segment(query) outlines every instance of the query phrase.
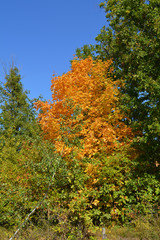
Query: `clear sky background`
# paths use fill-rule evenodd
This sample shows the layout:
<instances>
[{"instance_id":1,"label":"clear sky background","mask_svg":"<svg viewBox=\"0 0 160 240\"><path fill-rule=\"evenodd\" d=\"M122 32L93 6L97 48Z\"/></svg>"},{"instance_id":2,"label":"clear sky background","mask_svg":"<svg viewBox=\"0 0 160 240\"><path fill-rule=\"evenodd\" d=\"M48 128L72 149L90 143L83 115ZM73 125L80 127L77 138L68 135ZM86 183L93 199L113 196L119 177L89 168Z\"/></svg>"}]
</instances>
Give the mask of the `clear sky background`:
<instances>
[{"instance_id":1,"label":"clear sky background","mask_svg":"<svg viewBox=\"0 0 160 240\"><path fill-rule=\"evenodd\" d=\"M77 48L81 47L85 44L95 44L95 38L98 34L103 26L107 24L104 11L99 8L99 4L103 0L19 0L0 0L0 11L0 81L4 82L4 68L9 70L9 65L13 59L16 66L20 69L20 73L22 77L22 81L24 88L30 91L29 98L36 98L41 94L46 100L51 99L51 92L50 90L52 74L55 72L57 75L61 75L69 70L70 70L70 61L73 57Z\"/></svg>"}]
</instances>

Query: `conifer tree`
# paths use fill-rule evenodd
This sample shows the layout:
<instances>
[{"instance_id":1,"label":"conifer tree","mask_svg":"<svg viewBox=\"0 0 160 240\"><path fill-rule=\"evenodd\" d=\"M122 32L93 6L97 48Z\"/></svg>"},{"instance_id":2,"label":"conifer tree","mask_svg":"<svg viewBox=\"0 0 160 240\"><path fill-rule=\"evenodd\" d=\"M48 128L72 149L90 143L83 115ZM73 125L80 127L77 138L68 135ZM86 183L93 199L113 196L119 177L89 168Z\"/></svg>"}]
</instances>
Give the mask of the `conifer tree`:
<instances>
[{"instance_id":1,"label":"conifer tree","mask_svg":"<svg viewBox=\"0 0 160 240\"><path fill-rule=\"evenodd\" d=\"M10 135L13 135L14 137L27 135L30 136L33 134L33 125L36 123L35 118L35 114L34 109L33 109L31 100L28 98L27 94L28 92L23 90L23 86L21 82L21 76L17 67L11 67L11 68L8 75L7 73L5 77L6 81L6 82L0 86L0 98L1 96L0 104L0 131L2 135L6 137Z\"/></svg>"}]
</instances>

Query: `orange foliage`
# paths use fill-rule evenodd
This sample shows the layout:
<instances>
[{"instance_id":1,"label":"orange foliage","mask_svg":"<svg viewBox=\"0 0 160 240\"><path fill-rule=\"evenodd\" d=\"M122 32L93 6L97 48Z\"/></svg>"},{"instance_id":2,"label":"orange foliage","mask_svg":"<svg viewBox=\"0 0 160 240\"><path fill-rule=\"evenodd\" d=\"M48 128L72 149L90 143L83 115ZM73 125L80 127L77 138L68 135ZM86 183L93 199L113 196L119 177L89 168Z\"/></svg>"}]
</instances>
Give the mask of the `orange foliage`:
<instances>
[{"instance_id":1,"label":"orange foliage","mask_svg":"<svg viewBox=\"0 0 160 240\"><path fill-rule=\"evenodd\" d=\"M40 101L36 103L36 108L42 110L38 117L43 130L45 133L47 138L52 140L56 145L58 150L61 151L63 145L63 141L57 141L57 139L61 139L62 134L60 124L62 121L71 128L82 122L82 129L76 134L81 136L81 141L84 147L84 148L81 152L82 155L91 156L98 152L102 152L104 151L109 154L118 146L124 143L124 139L131 136L131 129L127 127L121 120L125 117L120 111L118 107L118 97L119 93L118 88L122 82L118 81L113 81L113 74L112 61L110 60L103 62L100 60L93 61L91 57L84 60L73 60L72 63L71 71L58 77L54 76L52 80L51 90L52 92L52 102L44 102ZM76 120L72 118L73 113L77 106L81 108L81 112ZM73 103L71 108L66 104L69 100ZM66 121L61 117L66 115ZM67 131L62 133L70 135ZM67 148L65 148L66 152Z\"/></svg>"}]
</instances>

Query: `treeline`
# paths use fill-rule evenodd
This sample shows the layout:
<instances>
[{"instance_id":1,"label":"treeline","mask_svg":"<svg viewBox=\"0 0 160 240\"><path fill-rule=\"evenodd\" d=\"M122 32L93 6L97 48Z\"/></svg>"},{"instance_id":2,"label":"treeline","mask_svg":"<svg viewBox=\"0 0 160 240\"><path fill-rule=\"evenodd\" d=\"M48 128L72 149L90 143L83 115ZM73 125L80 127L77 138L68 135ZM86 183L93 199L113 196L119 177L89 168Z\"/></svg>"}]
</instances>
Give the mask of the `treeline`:
<instances>
[{"instance_id":1,"label":"treeline","mask_svg":"<svg viewBox=\"0 0 160 240\"><path fill-rule=\"evenodd\" d=\"M98 226L109 226L116 224L132 223L137 217L146 215L157 216L159 212L160 188L159 181L160 133L160 8L158 0L145 1L141 0L109 0L100 4L106 13L106 17L109 22L109 28L104 27L96 38L97 44L93 45L87 45L76 50L76 58L72 59L71 70L61 76L54 76L51 84L52 98L49 102L37 99L33 101L29 99L27 93L23 88L20 74L17 68L13 66L7 75L5 83L1 85L0 92L1 96L0 127L0 179L1 183L0 196L0 224L7 228L20 225L38 202L42 200L50 185L50 188L46 198L30 218L30 223L42 226L45 220L52 228L52 239L61 239L93 239L94 231ZM40 110L37 117L36 110Z\"/></svg>"}]
</instances>

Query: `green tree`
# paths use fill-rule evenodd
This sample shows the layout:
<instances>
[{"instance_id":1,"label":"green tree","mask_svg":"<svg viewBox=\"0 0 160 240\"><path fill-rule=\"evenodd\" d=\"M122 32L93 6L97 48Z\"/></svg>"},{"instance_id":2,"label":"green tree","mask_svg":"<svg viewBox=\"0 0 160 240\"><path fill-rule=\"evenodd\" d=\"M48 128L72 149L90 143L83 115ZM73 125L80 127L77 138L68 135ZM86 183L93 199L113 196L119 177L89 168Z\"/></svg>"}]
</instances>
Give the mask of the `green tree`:
<instances>
[{"instance_id":1,"label":"green tree","mask_svg":"<svg viewBox=\"0 0 160 240\"><path fill-rule=\"evenodd\" d=\"M1 135L7 136L8 137L12 135L12 136L17 137L26 135L31 136L33 133L34 128L33 125L35 125L36 121L35 112L31 101L28 97L27 94L28 92L23 90L23 87L21 81L21 76L20 76L18 68L14 67L11 67L9 74L6 74L6 82L0 86L0 95L1 99L0 102L0 129Z\"/></svg>"},{"instance_id":2,"label":"green tree","mask_svg":"<svg viewBox=\"0 0 160 240\"><path fill-rule=\"evenodd\" d=\"M37 123L36 118L35 111L30 100L27 95L27 91L24 91L22 86L21 79L18 68L12 66L10 70L6 75L5 79L6 79L5 83L0 85L0 170L0 182L1 186L0 197L0 208L1 216L3 216L0 220L1 224L5 224L9 221L11 225L17 222L17 216L24 215L18 212L24 213L23 207L24 197L27 191L25 186L21 185L17 182L17 176L22 174L25 182L25 175L27 170L22 168L18 160L24 158L24 145L28 144L28 148L31 145L38 133L40 133L40 129ZM27 166L27 160L24 165ZM30 158L28 153L28 160Z\"/></svg>"},{"instance_id":3,"label":"green tree","mask_svg":"<svg viewBox=\"0 0 160 240\"><path fill-rule=\"evenodd\" d=\"M99 5L104 8L109 27L103 27L100 34L96 37L97 43L95 46L89 45L77 50L77 56L84 58L89 55L98 56L104 60L113 58L115 70L115 77L118 78L122 77L125 82L125 87L121 89L124 94L123 96L122 103L123 108L128 114L131 120L131 124L135 132L139 132L136 136L135 140L139 148L144 154L144 159L148 161L149 167L145 164L150 170L157 169L156 166L160 156L160 75L160 69L159 65L160 59L160 5L159 0L152 0L148 1L142 0L108 0Z\"/></svg>"},{"instance_id":4,"label":"green tree","mask_svg":"<svg viewBox=\"0 0 160 240\"><path fill-rule=\"evenodd\" d=\"M12 67L5 78L6 82L0 86L0 94L1 98L0 105L0 187L1 185L0 194L0 224L9 227L22 223L24 219L32 210L43 198L45 193L46 193L53 174L57 165L58 157L55 153L54 146L48 141L44 141L42 133L36 117L36 113L33 107L32 101L27 96L28 92L24 90L21 82L21 78L19 71L16 67ZM38 217L38 212L34 217Z\"/></svg>"}]
</instances>

